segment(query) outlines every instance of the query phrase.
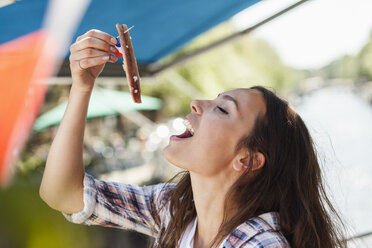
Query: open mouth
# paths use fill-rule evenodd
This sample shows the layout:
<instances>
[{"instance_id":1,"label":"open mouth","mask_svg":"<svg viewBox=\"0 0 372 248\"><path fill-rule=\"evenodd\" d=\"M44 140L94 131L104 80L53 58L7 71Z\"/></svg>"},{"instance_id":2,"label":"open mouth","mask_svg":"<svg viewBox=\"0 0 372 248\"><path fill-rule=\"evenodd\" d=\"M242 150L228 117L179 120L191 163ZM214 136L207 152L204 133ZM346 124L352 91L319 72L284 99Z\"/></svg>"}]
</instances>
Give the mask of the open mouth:
<instances>
[{"instance_id":1,"label":"open mouth","mask_svg":"<svg viewBox=\"0 0 372 248\"><path fill-rule=\"evenodd\" d=\"M174 135L173 137L180 139L183 139L192 137L194 134L194 130L189 121L187 120L186 120L182 123L184 124L186 128L185 132L179 135Z\"/></svg>"},{"instance_id":2,"label":"open mouth","mask_svg":"<svg viewBox=\"0 0 372 248\"><path fill-rule=\"evenodd\" d=\"M185 132L179 135L176 135L176 137L181 138L188 138L193 136L193 134L189 131L191 130L186 129Z\"/></svg>"}]
</instances>

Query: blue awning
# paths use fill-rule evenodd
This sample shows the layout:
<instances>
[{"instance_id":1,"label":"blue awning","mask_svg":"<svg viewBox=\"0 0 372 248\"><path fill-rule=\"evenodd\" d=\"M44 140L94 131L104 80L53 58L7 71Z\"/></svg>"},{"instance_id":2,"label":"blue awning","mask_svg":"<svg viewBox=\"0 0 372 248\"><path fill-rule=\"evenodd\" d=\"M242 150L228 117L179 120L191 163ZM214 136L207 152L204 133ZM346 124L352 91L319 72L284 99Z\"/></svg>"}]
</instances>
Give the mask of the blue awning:
<instances>
[{"instance_id":1,"label":"blue awning","mask_svg":"<svg viewBox=\"0 0 372 248\"><path fill-rule=\"evenodd\" d=\"M181 0L144 0L140 1L118 0L103 1L101 0L92 0L88 9L75 35L74 40L80 35L93 28L99 29L114 35L118 34L115 28L115 23L124 23L130 26L135 25L135 28L131 30L132 41L135 48L136 57L138 62L142 64L153 63L179 49L194 38L200 34L231 17L242 10L261 0ZM31 32L40 29L42 24L48 1L42 0L20 0L20 1L8 6L0 8L0 44Z\"/></svg>"}]
</instances>

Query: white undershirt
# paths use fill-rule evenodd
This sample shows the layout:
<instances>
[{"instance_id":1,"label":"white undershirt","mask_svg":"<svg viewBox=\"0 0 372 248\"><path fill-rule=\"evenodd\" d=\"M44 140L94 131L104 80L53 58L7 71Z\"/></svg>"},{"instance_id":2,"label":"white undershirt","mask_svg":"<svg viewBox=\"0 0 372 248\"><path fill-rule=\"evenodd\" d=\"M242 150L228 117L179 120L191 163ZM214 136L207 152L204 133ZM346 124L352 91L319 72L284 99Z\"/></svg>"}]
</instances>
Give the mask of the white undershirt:
<instances>
[{"instance_id":1,"label":"white undershirt","mask_svg":"<svg viewBox=\"0 0 372 248\"><path fill-rule=\"evenodd\" d=\"M189 224L179 241L179 247L182 248L193 248L194 246L194 238L196 230L197 224L197 218L195 218L195 220ZM223 248L223 244L224 244L227 238L227 236L222 242L219 248Z\"/></svg>"}]
</instances>

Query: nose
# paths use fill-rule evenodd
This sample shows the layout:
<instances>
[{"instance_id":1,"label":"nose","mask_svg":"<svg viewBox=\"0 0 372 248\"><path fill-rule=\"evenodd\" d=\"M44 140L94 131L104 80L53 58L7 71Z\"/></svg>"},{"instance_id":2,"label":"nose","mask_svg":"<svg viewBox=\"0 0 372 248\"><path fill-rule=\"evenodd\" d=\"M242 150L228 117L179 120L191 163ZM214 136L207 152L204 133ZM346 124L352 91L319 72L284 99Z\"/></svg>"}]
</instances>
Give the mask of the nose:
<instances>
[{"instance_id":1,"label":"nose","mask_svg":"<svg viewBox=\"0 0 372 248\"><path fill-rule=\"evenodd\" d=\"M192 111L192 113L200 115L203 113L202 107L201 100L192 100L190 104L190 107Z\"/></svg>"}]
</instances>

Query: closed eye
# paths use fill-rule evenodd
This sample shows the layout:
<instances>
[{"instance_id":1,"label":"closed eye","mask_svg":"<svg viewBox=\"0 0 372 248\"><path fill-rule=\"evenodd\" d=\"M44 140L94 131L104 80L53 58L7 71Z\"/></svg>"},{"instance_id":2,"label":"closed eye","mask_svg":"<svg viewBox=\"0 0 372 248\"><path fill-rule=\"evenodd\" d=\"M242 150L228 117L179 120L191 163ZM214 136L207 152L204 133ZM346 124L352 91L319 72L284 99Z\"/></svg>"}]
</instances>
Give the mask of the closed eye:
<instances>
[{"instance_id":1,"label":"closed eye","mask_svg":"<svg viewBox=\"0 0 372 248\"><path fill-rule=\"evenodd\" d=\"M217 107L221 113L222 112L224 114L228 115L229 113L224 109L218 106Z\"/></svg>"}]
</instances>

